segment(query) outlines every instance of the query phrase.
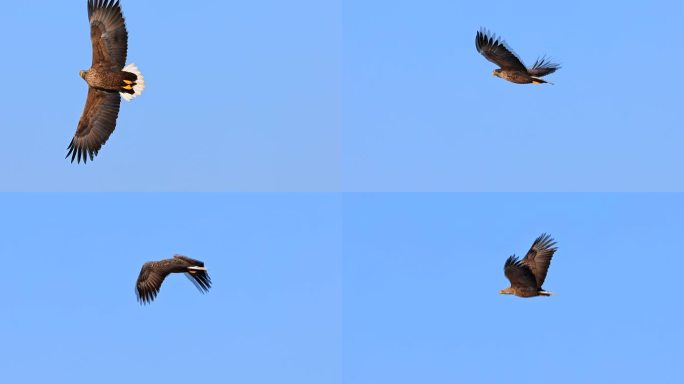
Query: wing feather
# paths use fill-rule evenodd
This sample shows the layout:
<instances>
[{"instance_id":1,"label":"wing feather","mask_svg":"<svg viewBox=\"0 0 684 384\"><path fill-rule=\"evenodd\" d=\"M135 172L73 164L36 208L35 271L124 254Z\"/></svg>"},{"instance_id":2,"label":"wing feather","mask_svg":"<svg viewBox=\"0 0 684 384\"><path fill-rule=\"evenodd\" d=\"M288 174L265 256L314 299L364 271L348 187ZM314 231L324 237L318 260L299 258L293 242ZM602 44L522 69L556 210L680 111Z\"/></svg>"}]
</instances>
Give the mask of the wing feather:
<instances>
[{"instance_id":1,"label":"wing feather","mask_svg":"<svg viewBox=\"0 0 684 384\"><path fill-rule=\"evenodd\" d=\"M476 35L476 47L479 53L483 55L489 61L496 64L504 70L527 71L521 60L508 47L504 41L482 28Z\"/></svg>"},{"instance_id":2,"label":"wing feather","mask_svg":"<svg viewBox=\"0 0 684 384\"><path fill-rule=\"evenodd\" d=\"M528 72L531 76L540 77L550 74L561 68L559 64L554 63L545 57L537 59L532 67L527 69Z\"/></svg>"},{"instance_id":3,"label":"wing feather","mask_svg":"<svg viewBox=\"0 0 684 384\"><path fill-rule=\"evenodd\" d=\"M536 285L537 289L541 289L546 277L553 255L557 249L555 240L549 235L544 233L537 238L522 261L523 264L531 270L536 280Z\"/></svg>"},{"instance_id":4,"label":"wing feather","mask_svg":"<svg viewBox=\"0 0 684 384\"><path fill-rule=\"evenodd\" d=\"M141 304L147 304L154 300L158 293L165 278L170 272L165 266L154 262L148 262L143 265L136 284L136 292L138 300Z\"/></svg>"},{"instance_id":5,"label":"wing feather","mask_svg":"<svg viewBox=\"0 0 684 384\"><path fill-rule=\"evenodd\" d=\"M89 158L92 161L114 130L115 128L121 101L118 93L108 92L92 88L89 88L84 111L81 117L75 134L68 148L67 159L71 154L71 163L75 160L80 163L82 158L85 164Z\"/></svg>"},{"instance_id":6,"label":"wing feather","mask_svg":"<svg viewBox=\"0 0 684 384\"><path fill-rule=\"evenodd\" d=\"M504 267L504 273L510 282L512 287L521 288L536 288L536 283L535 278L530 269L523 262L513 255L506 260Z\"/></svg>"},{"instance_id":7,"label":"wing feather","mask_svg":"<svg viewBox=\"0 0 684 384\"><path fill-rule=\"evenodd\" d=\"M118 0L88 0L88 13L91 30L91 38L93 53L92 67L106 67L119 72L125 65L127 50L128 34L125 25L125 21Z\"/></svg>"},{"instance_id":8,"label":"wing feather","mask_svg":"<svg viewBox=\"0 0 684 384\"><path fill-rule=\"evenodd\" d=\"M204 263L203 262L183 255L177 255L174 255L174 259L182 260L184 262L190 266L193 266L204 267Z\"/></svg>"},{"instance_id":9,"label":"wing feather","mask_svg":"<svg viewBox=\"0 0 684 384\"><path fill-rule=\"evenodd\" d=\"M185 275L197 288L200 292L205 293L211 288L211 279L206 271L197 271L193 273L185 273Z\"/></svg>"}]
</instances>

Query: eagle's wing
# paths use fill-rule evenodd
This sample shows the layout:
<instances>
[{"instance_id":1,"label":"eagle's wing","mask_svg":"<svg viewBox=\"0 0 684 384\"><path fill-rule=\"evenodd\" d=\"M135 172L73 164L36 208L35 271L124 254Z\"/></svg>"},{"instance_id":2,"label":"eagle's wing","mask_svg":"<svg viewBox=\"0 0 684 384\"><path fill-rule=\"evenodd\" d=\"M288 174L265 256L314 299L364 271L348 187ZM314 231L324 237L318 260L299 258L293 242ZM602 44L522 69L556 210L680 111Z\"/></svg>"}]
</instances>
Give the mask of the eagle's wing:
<instances>
[{"instance_id":1,"label":"eagle's wing","mask_svg":"<svg viewBox=\"0 0 684 384\"><path fill-rule=\"evenodd\" d=\"M483 55L488 60L498 65L501 69L506 70L527 71L527 70L519 58L508 48L504 42L493 35L489 36L486 30L481 30L477 32L476 39L476 47L479 53Z\"/></svg>"},{"instance_id":2,"label":"eagle's wing","mask_svg":"<svg viewBox=\"0 0 684 384\"><path fill-rule=\"evenodd\" d=\"M543 56L542 58L536 60L532 67L527 69L528 72L531 76L540 77L550 74L554 72L558 69L560 69L560 65L552 62Z\"/></svg>"},{"instance_id":3,"label":"eagle's wing","mask_svg":"<svg viewBox=\"0 0 684 384\"><path fill-rule=\"evenodd\" d=\"M185 273L185 275L197 288L200 292L204 293L208 292L209 288L211 288L211 279L206 271L196 271L193 273Z\"/></svg>"},{"instance_id":4,"label":"eagle's wing","mask_svg":"<svg viewBox=\"0 0 684 384\"><path fill-rule=\"evenodd\" d=\"M554 253L557 249L555 246L555 241L547 234L542 234L536 239L525 257L522 261L532 272L536 280L536 286L539 290L543 284Z\"/></svg>"},{"instance_id":5,"label":"eagle's wing","mask_svg":"<svg viewBox=\"0 0 684 384\"><path fill-rule=\"evenodd\" d=\"M101 147L107 140L115 128L117 118L120 106L120 97L118 93L107 92L99 90L93 88L89 88L86 103L75 134L68 148L67 159L71 154L71 163L76 159L78 163L82 160L87 163L88 157L92 161L97 154Z\"/></svg>"},{"instance_id":6,"label":"eagle's wing","mask_svg":"<svg viewBox=\"0 0 684 384\"><path fill-rule=\"evenodd\" d=\"M149 303L155 298L158 293L165 278L170 272L169 270L164 264L152 262L148 262L143 265L136 283L136 292L139 303L145 304Z\"/></svg>"},{"instance_id":7,"label":"eagle's wing","mask_svg":"<svg viewBox=\"0 0 684 384\"><path fill-rule=\"evenodd\" d=\"M207 292L211 285L211 280L207 272L208 271L195 271L192 273L185 273L186 277L203 293ZM204 263L202 261L196 260L186 256L182 255L174 255L174 259L182 260L186 265L191 266L204 267Z\"/></svg>"},{"instance_id":8,"label":"eagle's wing","mask_svg":"<svg viewBox=\"0 0 684 384\"><path fill-rule=\"evenodd\" d=\"M88 13L91 29L91 37L93 53L92 67L106 67L112 70L117 71L121 70L125 64L127 53L127 47L128 35L125 26L125 21L118 0L88 0Z\"/></svg>"},{"instance_id":9,"label":"eagle's wing","mask_svg":"<svg viewBox=\"0 0 684 384\"><path fill-rule=\"evenodd\" d=\"M512 287L521 287L536 288L536 283L535 278L530 269L520 260L513 255L506 260L504 267L504 273L510 282Z\"/></svg>"},{"instance_id":10,"label":"eagle's wing","mask_svg":"<svg viewBox=\"0 0 684 384\"><path fill-rule=\"evenodd\" d=\"M187 265L192 266L204 267L204 263L201 261L182 255L176 254L178 255L174 255L174 259L178 259L181 260L187 264Z\"/></svg>"}]
</instances>

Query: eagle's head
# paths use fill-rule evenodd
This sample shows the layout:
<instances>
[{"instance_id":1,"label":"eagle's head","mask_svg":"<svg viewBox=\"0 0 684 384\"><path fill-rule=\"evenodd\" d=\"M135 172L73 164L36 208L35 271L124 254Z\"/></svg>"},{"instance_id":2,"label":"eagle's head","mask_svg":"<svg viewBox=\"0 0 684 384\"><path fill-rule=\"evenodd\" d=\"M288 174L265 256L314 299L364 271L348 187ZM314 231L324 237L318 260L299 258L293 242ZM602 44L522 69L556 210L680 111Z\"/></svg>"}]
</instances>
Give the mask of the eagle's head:
<instances>
[{"instance_id":1,"label":"eagle's head","mask_svg":"<svg viewBox=\"0 0 684 384\"><path fill-rule=\"evenodd\" d=\"M493 73L493 76L497 77L501 77L501 69L494 69L492 75Z\"/></svg>"},{"instance_id":2,"label":"eagle's head","mask_svg":"<svg viewBox=\"0 0 684 384\"><path fill-rule=\"evenodd\" d=\"M81 70L79 73L80 77L84 79L85 79L85 75L86 76L88 71L86 70Z\"/></svg>"}]
</instances>

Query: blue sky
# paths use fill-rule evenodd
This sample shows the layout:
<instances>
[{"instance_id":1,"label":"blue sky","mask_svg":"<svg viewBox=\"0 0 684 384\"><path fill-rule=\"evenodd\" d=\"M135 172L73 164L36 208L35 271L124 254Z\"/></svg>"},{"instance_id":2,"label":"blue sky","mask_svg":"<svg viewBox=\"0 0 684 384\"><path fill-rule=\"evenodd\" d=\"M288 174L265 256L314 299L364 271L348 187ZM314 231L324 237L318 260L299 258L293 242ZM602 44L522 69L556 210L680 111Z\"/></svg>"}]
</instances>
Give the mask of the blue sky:
<instances>
[{"instance_id":1,"label":"blue sky","mask_svg":"<svg viewBox=\"0 0 684 384\"><path fill-rule=\"evenodd\" d=\"M163 382L310 383L340 383L341 307L340 199L333 195L286 195L104 194L5 194L0 201L2 242L0 248L5 263L13 265L0 281L3 298L0 356L4 382L23 383L57 382L98 383ZM144 308L137 303L133 288L143 262L170 257L177 252L205 261L214 287L204 296L182 275L168 277L155 301Z\"/></svg>"},{"instance_id":2,"label":"blue sky","mask_svg":"<svg viewBox=\"0 0 684 384\"><path fill-rule=\"evenodd\" d=\"M681 272L684 266L679 249L684 225L684 196L675 194L362 194L345 196L344 213L344 311L344 373L346 382L353 383L594 383L674 383L679 379L684 316L681 304ZM544 287L558 295L552 297L524 299L497 293L509 284L502 272L505 259L513 253L523 257L536 237L546 231L559 242Z\"/></svg>"}]
</instances>

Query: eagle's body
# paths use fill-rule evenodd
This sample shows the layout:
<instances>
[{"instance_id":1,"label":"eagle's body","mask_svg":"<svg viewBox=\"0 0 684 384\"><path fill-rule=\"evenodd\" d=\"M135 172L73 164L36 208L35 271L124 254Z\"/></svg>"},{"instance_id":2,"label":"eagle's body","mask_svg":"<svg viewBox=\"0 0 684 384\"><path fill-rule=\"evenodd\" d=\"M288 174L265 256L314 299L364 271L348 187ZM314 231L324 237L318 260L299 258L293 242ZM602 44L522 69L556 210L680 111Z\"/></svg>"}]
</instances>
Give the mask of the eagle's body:
<instances>
[{"instance_id":1,"label":"eagle's body","mask_svg":"<svg viewBox=\"0 0 684 384\"><path fill-rule=\"evenodd\" d=\"M506 71L499 69L493 71L493 75L517 84L522 84L537 83L535 84L545 83L546 81L534 77L530 75L526 72L518 71Z\"/></svg>"},{"instance_id":2,"label":"eagle's body","mask_svg":"<svg viewBox=\"0 0 684 384\"><path fill-rule=\"evenodd\" d=\"M92 64L90 69L81 71L80 76L88 83L89 87L86 103L75 134L68 148L67 158L71 155L71 161L92 161L115 128L120 105L120 96L129 101L141 93L144 88L144 78L134 64L126 65L128 34L118 0L88 0L88 14L90 25L92 49Z\"/></svg>"},{"instance_id":3,"label":"eagle's body","mask_svg":"<svg viewBox=\"0 0 684 384\"><path fill-rule=\"evenodd\" d=\"M544 58L539 58L532 67L526 68L522 62L506 45L502 40L484 30L476 32L476 47L479 53L483 55L486 59L500 66L500 68L493 71L493 75L517 84L540 84L549 82L541 78L554 72L561 67Z\"/></svg>"},{"instance_id":4,"label":"eagle's body","mask_svg":"<svg viewBox=\"0 0 684 384\"><path fill-rule=\"evenodd\" d=\"M211 286L211 281L203 262L181 255L176 255L172 258L158 261L146 262L142 267L136 283L136 293L138 300L141 304L147 304L154 300L159 291L166 276L172 273L185 273L201 292L205 294Z\"/></svg>"},{"instance_id":5,"label":"eagle's body","mask_svg":"<svg viewBox=\"0 0 684 384\"><path fill-rule=\"evenodd\" d=\"M555 242L548 234L543 234L534 241L532 246L524 258L520 260L513 255L506 260L504 267L504 273L511 283L510 287L504 289L499 292L502 294L512 294L521 297L550 296L551 292L545 291L542 287L550 265L552 257L557 249L555 246Z\"/></svg>"},{"instance_id":6,"label":"eagle's body","mask_svg":"<svg viewBox=\"0 0 684 384\"><path fill-rule=\"evenodd\" d=\"M91 68L88 70L83 72L83 77L90 87L95 89L117 93L123 92L129 94L134 90L123 89L123 86L135 84L137 80L137 75L133 73L125 71L111 71L105 68ZM131 84L126 84L128 80Z\"/></svg>"}]
</instances>

